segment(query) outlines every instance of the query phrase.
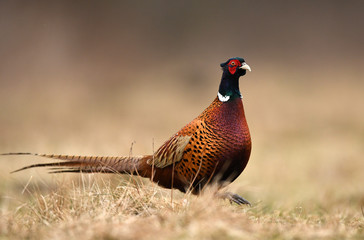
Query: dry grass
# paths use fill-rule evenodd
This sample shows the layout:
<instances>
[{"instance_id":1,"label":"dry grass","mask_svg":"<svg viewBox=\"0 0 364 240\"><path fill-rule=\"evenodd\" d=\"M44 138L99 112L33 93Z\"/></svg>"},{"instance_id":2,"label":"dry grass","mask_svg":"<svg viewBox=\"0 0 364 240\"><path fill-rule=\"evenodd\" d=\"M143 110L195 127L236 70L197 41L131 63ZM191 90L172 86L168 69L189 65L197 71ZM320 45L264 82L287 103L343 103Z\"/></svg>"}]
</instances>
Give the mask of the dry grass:
<instances>
[{"instance_id":1,"label":"dry grass","mask_svg":"<svg viewBox=\"0 0 364 240\"><path fill-rule=\"evenodd\" d=\"M2 166L0 174L0 239L242 239L364 239L364 233L364 173L364 137L362 104L364 99L362 94L363 84L359 82L328 82L292 83L287 80L295 76L288 74L284 76L256 76L252 74L248 81L241 82L247 115L253 138L253 151L250 163L240 178L229 186L230 190L238 193L252 202L252 207L236 206L214 198L211 189L199 197L185 195L175 190L172 199L169 191L137 178L101 175L48 175L39 170L10 175L10 171L31 162L41 161L36 158L8 157L0 159ZM133 154L152 153L153 145L158 146L174 132L202 110L216 93L216 83L195 89L191 92L183 90L185 85L164 86L168 79L155 83L148 79L144 82L135 83L137 91L132 91L122 85L105 90L97 86L88 86L87 91L76 82L59 86L66 96L47 91L28 93L28 88L1 90L2 114L0 120L1 125L0 152L21 151L79 154L114 155L128 154L131 143L136 140L137 144L133 148ZM51 83L41 86L46 89L56 89ZM320 79L328 79L328 76L315 76ZM151 95L162 90L161 96ZM134 98L136 92L144 97ZM270 79L262 84L261 79ZM124 99L133 99L127 104Z\"/></svg>"},{"instance_id":2,"label":"dry grass","mask_svg":"<svg viewBox=\"0 0 364 240\"><path fill-rule=\"evenodd\" d=\"M212 191L208 191L198 198L194 196L179 194L171 201L169 192L149 184L132 185L124 181L120 181L114 186L115 181L105 180L94 181L92 176L83 176L80 182L59 183L54 191L43 195L37 190L28 190L28 198L15 209L3 209L1 214L0 227L2 238L17 239L64 239L69 238L76 239L148 239L158 237L158 239L318 239L345 239L349 238L358 239L363 236L364 223L362 214L348 209L344 211L338 211L333 203L321 202L322 206L318 206L317 201L307 206L300 205L282 209L273 207L266 203L256 203L251 207L244 207L233 205L223 201L217 201L213 196Z\"/></svg>"},{"instance_id":3,"label":"dry grass","mask_svg":"<svg viewBox=\"0 0 364 240\"><path fill-rule=\"evenodd\" d=\"M143 1L86 1L11 1L1 0L0 5L0 153L21 151L66 154L109 155L128 155L133 142L133 155L150 154L168 138L204 109L216 95L221 73L217 65L228 57L243 56L254 70L240 81L247 118L252 135L253 147L250 161L244 172L229 188L250 201L253 207L237 206L214 198L211 189L198 198L175 191L171 202L171 192L137 178L103 175L47 175L44 170L31 170L13 174L8 173L23 166L45 160L33 157L0 157L0 239L281 239L364 239L364 83L363 22L363 1L351 1L345 4L338 1L168 1Z\"/></svg>"}]
</instances>

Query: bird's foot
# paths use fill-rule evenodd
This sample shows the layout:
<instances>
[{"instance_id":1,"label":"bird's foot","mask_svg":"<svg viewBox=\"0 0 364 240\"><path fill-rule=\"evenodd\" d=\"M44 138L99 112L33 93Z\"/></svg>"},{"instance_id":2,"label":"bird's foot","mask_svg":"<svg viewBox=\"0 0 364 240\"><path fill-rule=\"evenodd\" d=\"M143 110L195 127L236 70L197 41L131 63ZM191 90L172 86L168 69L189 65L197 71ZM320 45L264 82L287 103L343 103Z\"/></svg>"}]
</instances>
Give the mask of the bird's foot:
<instances>
[{"instance_id":1,"label":"bird's foot","mask_svg":"<svg viewBox=\"0 0 364 240\"><path fill-rule=\"evenodd\" d=\"M233 203L233 202L239 205L243 205L243 204L251 206L251 203L247 200L237 194L235 194L231 192L223 192L225 193L220 193L218 196L223 199L227 199L231 202L229 203Z\"/></svg>"}]
</instances>

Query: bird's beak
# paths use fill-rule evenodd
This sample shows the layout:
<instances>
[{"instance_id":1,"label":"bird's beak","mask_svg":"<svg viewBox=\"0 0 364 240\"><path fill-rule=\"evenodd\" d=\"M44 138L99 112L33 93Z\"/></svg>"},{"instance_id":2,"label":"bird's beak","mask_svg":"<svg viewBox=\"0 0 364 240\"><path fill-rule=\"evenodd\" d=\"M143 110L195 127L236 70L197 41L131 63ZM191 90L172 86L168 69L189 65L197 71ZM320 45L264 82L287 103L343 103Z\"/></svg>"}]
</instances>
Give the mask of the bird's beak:
<instances>
[{"instance_id":1,"label":"bird's beak","mask_svg":"<svg viewBox=\"0 0 364 240\"><path fill-rule=\"evenodd\" d=\"M251 73L251 69L249 65L244 62L243 62L241 67L239 68L250 71Z\"/></svg>"}]
</instances>

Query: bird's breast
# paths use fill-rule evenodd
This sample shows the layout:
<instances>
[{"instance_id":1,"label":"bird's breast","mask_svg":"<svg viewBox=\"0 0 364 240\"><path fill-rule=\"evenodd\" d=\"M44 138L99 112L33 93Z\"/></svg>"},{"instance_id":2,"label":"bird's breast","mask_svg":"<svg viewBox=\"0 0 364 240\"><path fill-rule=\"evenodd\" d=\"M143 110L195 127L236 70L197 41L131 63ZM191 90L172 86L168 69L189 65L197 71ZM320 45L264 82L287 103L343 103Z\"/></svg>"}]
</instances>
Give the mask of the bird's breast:
<instances>
[{"instance_id":1,"label":"bird's breast","mask_svg":"<svg viewBox=\"0 0 364 240\"><path fill-rule=\"evenodd\" d=\"M206 122L214 131L218 135L224 139L230 140L231 144L241 145L245 146L250 144L251 140L248 126L245 115L243 104L240 98L235 99L221 104L215 108L211 109L211 112L207 114L206 118Z\"/></svg>"},{"instance_id":2,"label":"bird's breast","mask_svg":"<svg viewBox=\"0 0 364 240\"><path fill-rule=\"evenodd\" d=\"M251 143L249 131L246 121L243 106L241 99L234 100L222 103L217 99L197 118L203 123L194 133L183 154L182 159L176 167L177 175L186 180L186 182L194 181L199 182L204 185L203 181L215 181L216 177L221 180L233 180L243 171L249 159L251 148Z\"/></svg>"},{"instance_id":3,"label":"bird's breast","mask_svg":"<svg viewBox=\"0 0 364 240\"><path fill-rule=\"evenodd\" d=\"M226 178L236 178L245 168L249 159L251 151L251 137L245 115L243 104L241 99L238 98L222 104L211 112L209 124L216 136L219 148L217 154L217 160L221 170L220 174L226 175Z\"/></svg>"}]
</instances>

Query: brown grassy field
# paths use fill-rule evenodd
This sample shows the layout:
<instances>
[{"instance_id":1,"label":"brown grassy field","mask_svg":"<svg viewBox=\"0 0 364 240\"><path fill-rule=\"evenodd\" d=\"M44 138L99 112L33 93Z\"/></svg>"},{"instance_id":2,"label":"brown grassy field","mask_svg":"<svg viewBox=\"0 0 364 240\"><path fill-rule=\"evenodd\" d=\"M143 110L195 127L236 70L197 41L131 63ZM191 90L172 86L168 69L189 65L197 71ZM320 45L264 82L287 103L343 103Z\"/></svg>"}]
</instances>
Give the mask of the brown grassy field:
<instances>
[{"instance_id":1,"label":"brown grassy field","mask_svg":"<svg viewBox=\"0 0 364 240\"><path fill-rule=\"evenodd\" d=\"M12 1L1 0L0 5L0 152L29 152L86 155L136 155L153 153L164 141L199 114L216 96L221 74L218 64L231 57L243 57L253 70L239 81L253 145L250 162L240 177L226 189L249 199L253 206L237 206L215 198L211 188L198 197L160 188L146 180L128 176L60 174L50 176L45 169L35 169L13 174L9 173L27 164L45 161L35 157L0 156L0 239L247 239L364 239L364 91L363 56L364 28L360 26L363 21L364 2L354 0L345 2L325 0L314 1L92 1Z\"/></svg>"},{"instance_id":2,"label":"brown grassy field","mask_svg":"<svg viewBox=\"0 0 364 240\"><path fill-rule=\"evenodd\" d=\"M322 82L299 84L290 82L291 75L268 76L254 71L241 80L241 89L254 144L250 162L244 172L228 189L242 195L252 202L252 207L231 205L227 202L214 198L211 189L199 197L185 195L179 192L162 189L153 184L131 176L87 175L47 175L45 170L33 170L12 174L8 173L28 163L43 161L34 157L1 157L0 214L0 239L75 239L147 239L157 237L161 239L362 239L364 235L364 173L363 148L364 138L362 102L363 83L357 82L354 87L343 82L324 81L329 76L321 76ZM198 114L215 97L220 72L216 71L205 79L212 79L205 87L194 86L194 91L180 92L189 87L181 85L163 86L153 83L153 72L147 79L137 78L134 84L120 82L117 88L103 89L96 85L91 85L84 88L78 83L66 85L43 84L39 92L36 86L2 91L1 108L7 110L1 116L1 152L16 151L45 152L80 154L113 155L150 153L172 134ZM65 94L53 94L58 90Z\"/></svg>"}]
</instances>

